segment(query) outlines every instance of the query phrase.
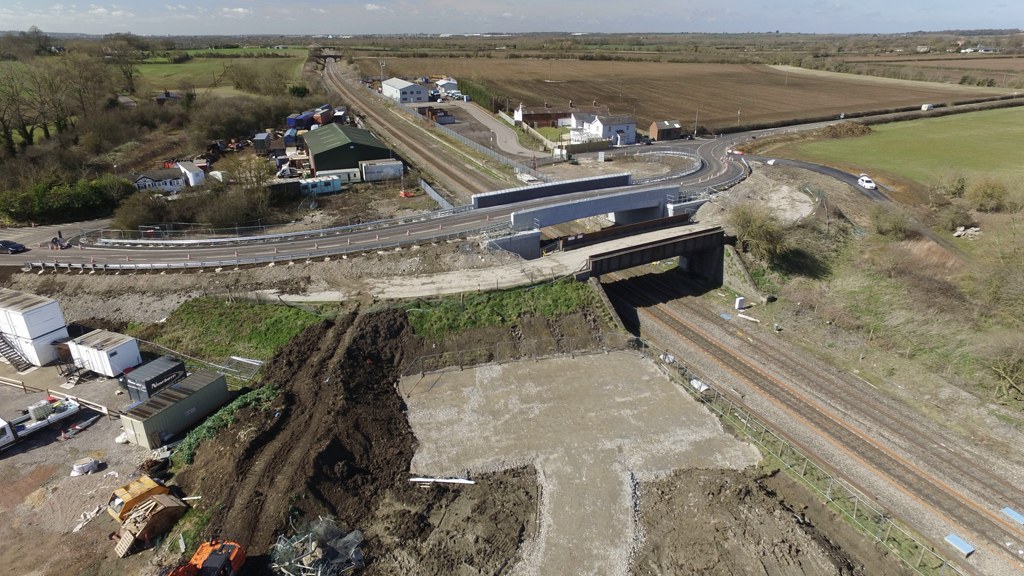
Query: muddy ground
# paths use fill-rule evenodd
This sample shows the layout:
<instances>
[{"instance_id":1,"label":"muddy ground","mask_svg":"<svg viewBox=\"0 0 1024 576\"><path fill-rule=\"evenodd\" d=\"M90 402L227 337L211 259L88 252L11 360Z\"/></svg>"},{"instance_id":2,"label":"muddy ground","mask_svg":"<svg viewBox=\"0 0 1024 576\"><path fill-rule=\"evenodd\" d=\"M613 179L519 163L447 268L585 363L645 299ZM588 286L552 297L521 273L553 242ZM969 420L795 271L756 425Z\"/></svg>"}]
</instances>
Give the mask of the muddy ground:
<instances>
[{"instance_id":1,"label":"muddy ground","mask_svg":"<svg viewBox=\"0 0 1024 576\"><path fill-rule=\"evenodd\" d=\"M233 425L200 449L195 463L175 478L187 493L203 496L197 507L212 514L207 530L241 540L251 548L247 574L268 574L268 551L275 538L304 516L334 514L341 527L363 530L369 574L515 574L522 543L535 536L541 491L532 465L475 477L481 483L463 488L417 488L406 482L417 444L395 385L403 369L421 354L484 347L497 342L523 343L558 335L584 341L592 337L597 314L576 315L557 321L526 319L517 330L490 329L464 333L428 349L397 311L348 315L310 328L267 365L265 381L280 386L283 392L266 410L244 410ZM630 567L631 574L900 574L902 569L785 476L763 477L757 469L744 472L688 470L638 486L636 515L644 536ZM341 262L241 271L217 277L168 276L157 283L147 276L110 277L14 275L3 283L60 298L70 320L97 317L119 322L160 320L185 299L205 293L231 293L268 287L301 291L359 283L360 275L403 274L497 264L502 259L453 244L436 246L415 255L370 255ZM39 554L41 569L30 574L75 574L86 561L92 574L145 574L177 558L164 547L125 561L113 558L104 536L109 527L91 524L77 540L57 533L36 533L30 545L0 547L0 564L8 554L19 554L18 566L33 565L30 555ZM54 494L46 489L64 475L65 462L39 462L31 475L21 474L17 455L1 461L0 494ZM0 518L6 525L27 526L39 503L6 501ZM783 185L796 188L797 176L786 174ZM72 550L63 543L90 543Z\"/></svg>"}]
</instances>

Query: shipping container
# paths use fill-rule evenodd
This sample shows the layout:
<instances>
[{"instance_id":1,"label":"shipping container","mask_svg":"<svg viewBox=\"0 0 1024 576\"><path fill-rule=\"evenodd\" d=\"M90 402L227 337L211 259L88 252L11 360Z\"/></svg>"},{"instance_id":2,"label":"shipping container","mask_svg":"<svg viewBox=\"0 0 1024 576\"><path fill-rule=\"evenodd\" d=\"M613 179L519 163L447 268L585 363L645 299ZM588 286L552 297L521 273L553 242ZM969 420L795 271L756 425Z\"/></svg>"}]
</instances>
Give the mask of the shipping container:
<instances>
[{"instance_id":1,"label":"shipping container","mask_svg":"<svg viewBox=\"0 0 1024 576\"><path fill-rule=\"evenodd\" d=\"M368 182L395 179L399 179L403 176L404 168L402 162L399 160L386 159L388 160L365 160L359 162L363 182Z\"/></svg>"},{"instance_id":2,"label":"shipping container","mask_svg":"<svg viewBox=\"0 0 1024 576\"><path fill-rule=\"evenodd\" d=\"M254 136L253 141L254 150L258 153L265 153L269 150L270 134L263 132Z\"/></svg>"},{"instance_id":3,"label":"shipping container","mask_svg":"<svg viewBox=\"0 0 1024 576\"><path fill-rule=\"evenodd\" d=\"M296 121L296 128L308 129L313 123L314 111L306 111L299 115Z\"/></svg>"},{"instance_id":4,"label":"shipping container","mask_svg":"<svg viewBox=\"0 0 1024 576\"><path fill-rule=\"evenodd\" d=\"M297 129L293 128L287 129L284 134L284 140L286 147L291 146L295 146L297 142Z\"/></svg>"},{"instance_id":5,"label":"shipping container","mask_svg":"<svg viewBox=\"0 0 1024 576\"><path fill-rule=\"evenodd\" d=\"M7 335L29 340L35 339L46 336L67 326L59 304L56 300L37 295L4 288L0 288L0 331Z\"/></svg>"},{"instance_id":6,"label":"shipping container","mask_svg":"<svg viewBox=\"0 0 1024 576\"><path fill-rule=\"evenodd\" d=\"M314 112L313 118L316 123L320 125L327 124L333 121L334 115L334 110L329 107L323 109L319 109Z\"/></svg>"},{"instance_id":7,"label":"shipping container","mask_svg":"<svg viewBox=\"0 0 1024 576\"><path fill-rule=\"evenodd\" d=\"M293 128L298 126L298 119L301 114L295 113L288 116L286 120L286 126L289 128Z\"/></svg>"},{"instance_id":8,"label":"shipping container","mask_svg":"<svg viewBox=\"0 0 1024 576\"><path fill-rule=\"evenodd\" d=\"M149 449L158 448L174 437L190 428L225 404L229 398L225 375L210 371L199 371L181 381L171 385L156 393L152 397L121 415L122 425L130 442Z\"/></svg>"},{"instance_id":9,"label":"shipping container","mask_svg":"<svg viewBox=\"0 0 1024 576\"><path fill-rule=\"evenodd\" d=\"M80 368L112 378L117 376L141 363L141 357L136 339L129 336L104 330L95 330L82 336L73 339L68 342L70 351L75 365Z\"/></svg>"},{"instance_id":10,"label":"shipping container","mask_svg":"<svg viewBox=\"0 0 1024 576\"><path fill-rule=\"evenodd\" d=\"M127 388L132 402L140 402L149 398L155 393L166 386L173 384L185 378L187 374L185 364L180 360L172 356L164 355L125 374L122 378L123 383Z\"/></svg>"}]
</instances>

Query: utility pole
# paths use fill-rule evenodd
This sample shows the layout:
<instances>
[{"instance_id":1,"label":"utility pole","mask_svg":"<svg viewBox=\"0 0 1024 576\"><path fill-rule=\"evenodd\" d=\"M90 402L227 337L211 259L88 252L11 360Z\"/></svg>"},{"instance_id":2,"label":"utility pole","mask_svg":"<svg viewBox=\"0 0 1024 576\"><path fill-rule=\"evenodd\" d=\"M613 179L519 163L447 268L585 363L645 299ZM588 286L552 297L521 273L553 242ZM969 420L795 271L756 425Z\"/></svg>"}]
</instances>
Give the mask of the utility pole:
<instances>
[{"instance_id":1,"label":"utility pole","mask_svg":"<svg viewBox=\"0 0 1024 576\"><path fill-rule=\"evenodd\" d=\"M383 83L385 79L385 73L386 61L384 60L380 60L379 63L381 74L380 80L382 84Z\"/></svg>"}]
</instances>

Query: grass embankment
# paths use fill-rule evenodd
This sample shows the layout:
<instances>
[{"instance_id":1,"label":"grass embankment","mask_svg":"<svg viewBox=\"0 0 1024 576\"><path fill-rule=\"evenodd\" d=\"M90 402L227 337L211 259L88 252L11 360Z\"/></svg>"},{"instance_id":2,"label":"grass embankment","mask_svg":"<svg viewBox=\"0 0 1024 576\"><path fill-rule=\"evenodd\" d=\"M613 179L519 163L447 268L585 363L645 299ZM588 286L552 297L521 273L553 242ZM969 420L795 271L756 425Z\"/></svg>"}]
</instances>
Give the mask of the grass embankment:
<instances>
[{"instance_id":1,"label":"grass embankment","mask_svg":"<svg viewBox=\"0 0 1024 576\"><path fill-rule=\"evenodd\" d=\"M179 307L162 323L143 326L129 326L129 334L191 356L209 360L226 358L233 355L264 360L268 360L278 350L307 327L317 322L320 318L314 314L295 308L242 301L231 302L217 298L206 297L189 300Z\"/></svg>"},{"instance_id":2,"label":"grass embankment","mask_svg":"<svg viewBox=\"0 0 1024 576\"><path fill-rule=\"evenodd\" d=\"M923 397L951 382L983 399L1020 408L1024 403L1024 341L1020 335L1023 272L1019 266L1024 250L1015 239L1023 230L1015 211L1020 204L1024 169L1017 160L1019 143L1024 140L1024 110L1015 108L874 126L870 135L790 144L771 153L777 156L794 156L855 171L866 170L887 186L889 177L899 187L914 193L894 195L903 203L885 210L913 215L922 224L930 223L939 243L911 232L908 236L886 234L872 216L866 234L856 233L845 246L826 259L820 275L788 274L778 266L751 271L760 288L777 288L784 299L811 310L829 325L855 336L844 345L836 340L842 333L808 335L809 342L825 342L834 361L880 386L911 386ZM1004 213L977 211L978 190L991 180L1005 185ZM981 225L982 236L974 240L955 239L944 213L961 205L967 222Z\"/></svg>"},{"instance_id":3,"label":"grass embankment","mask_svg":"<svg viewBox=\"0 0 1024 576\"><path fill-rule=\"evenodd\" d=\"M452 298L433 302L417 301L407 306L409 321L418 335L427 339L440 339L447 335L475 328L515 326L521 317L527 315L548 318L555 318L576 312L588 307L595 307L599 304L593 292L587 285L571 280L562 280L549 284L543 284L528 288L466 295L460 298Z\"/></svg>"},{"instance_id":4,"label":"grass embankment","mask_svg":"<svg viewBox=\"0 0 1024 576\"><path fill-rule=\"evenodd\" d=\"M873 133L867 136L797 143L775 150L773 154L819 163L850 168L852 172L868 172L885 183L885 174L927 185L947 179L956 174L970 179L991 177L1012 181L1024 180L1024 163L1020 162L1020 146L1024 139L1024 108L1018 107L894 123L872 126Z\"/></svg>"}]
</instances>

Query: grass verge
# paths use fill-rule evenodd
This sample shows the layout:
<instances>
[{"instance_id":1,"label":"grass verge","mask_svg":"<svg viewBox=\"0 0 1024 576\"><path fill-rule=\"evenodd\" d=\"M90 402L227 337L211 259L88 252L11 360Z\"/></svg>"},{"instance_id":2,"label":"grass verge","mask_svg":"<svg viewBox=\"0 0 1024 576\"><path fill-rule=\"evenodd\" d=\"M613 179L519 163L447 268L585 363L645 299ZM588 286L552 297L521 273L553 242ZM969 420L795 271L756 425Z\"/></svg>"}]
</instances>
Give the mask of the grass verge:
<instances>
[{"instance_id":1,"label":"grass verge","mask_svg":"<svg viewBox=\"0 0 1024 576\"><path fill-rule=\"evenodd\" d=\"M529 288L464 295L458 298L451 298L433 302L416 301L406 306L410 322L418 335L428 339L440 339L446 335L470 329L495 326L504 327L515 325L521 316L528 315L550 318L566 315L597 304L596 297L587 285L572 280L560 280L553 283L534 286Z\"/></svg>"},{"instance_id":2,"label":"grass verge","mask_svg":"<svg viewBox=\"0 0 1024 576\"><path fill-rule=\"evenodd\" d=\"M253 406L259 409L265 409L279 393L279 389L273 385L267 385L251 391L240 396L207 418L197 427L191 430L175 451L173 459L176 466L186 465L192 463L199 445L204 441L213 437L222 429L234 422L234 416L242 408Z\"/></svg>"},{"instance_id":3,"label":"grass verge","mask_svg":"<svg viewBox=\"0 0 1024 576\"><path fill-rule=\"evenodd\" d=\"M162 323L142 326L130 325L128 329L129 334L188 355L204 359L219 359L234 355L264 360L270 359L276 351L309 326L320 320L317 315L292 307L243 301L232 302L212 297L204 297L190 300L181 305Z\"/></svg>"}]
</instances>

